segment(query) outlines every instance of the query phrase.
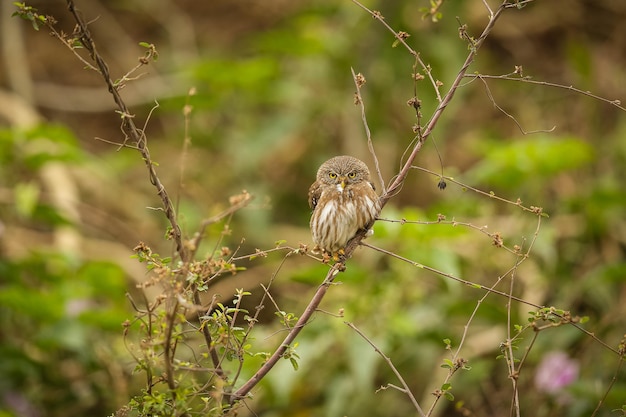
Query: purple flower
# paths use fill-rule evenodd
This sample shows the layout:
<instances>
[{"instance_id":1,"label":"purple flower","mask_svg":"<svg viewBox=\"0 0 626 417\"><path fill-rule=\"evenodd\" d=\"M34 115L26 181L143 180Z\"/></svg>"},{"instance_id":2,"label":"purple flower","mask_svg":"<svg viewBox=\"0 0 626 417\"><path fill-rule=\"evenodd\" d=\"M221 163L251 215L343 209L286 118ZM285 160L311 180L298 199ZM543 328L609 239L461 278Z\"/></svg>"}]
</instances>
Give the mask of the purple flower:
<instances>
[{"instance_id":1,"label":"purple flower","mask_svg":"<svg viewBox=\"0 0 626 417\"><path fill-rule=\"evenodd\" d=\"M557 394L577 379L579 372L579 366L578 362L570 358L565 352L554 351L546 354L537 367L535 377L535 385L540 390L550 394Z\"/></svg>"}]
</instances>

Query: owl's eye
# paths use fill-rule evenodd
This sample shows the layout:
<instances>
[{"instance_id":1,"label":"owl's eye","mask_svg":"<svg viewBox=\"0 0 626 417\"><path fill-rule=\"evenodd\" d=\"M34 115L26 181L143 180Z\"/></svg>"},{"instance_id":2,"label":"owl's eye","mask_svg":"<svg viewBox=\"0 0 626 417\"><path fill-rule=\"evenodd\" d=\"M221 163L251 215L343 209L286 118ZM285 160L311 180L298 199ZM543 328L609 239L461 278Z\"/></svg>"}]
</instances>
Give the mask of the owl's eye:
<instances>
[{"instance_id":1,"label":"owl's eye","mask_svg":"<svg viewBox=\"0 0 626 417\"><path fill-rule=\"evenodd\" d=\"M333 172L330 172L329 174L329 178L334 179L337 177L337 174Z\"/></svg>"},{"instance_id":2,"label":"owl's eye","mask_svg":"<svg viewBox=\"0 0 626 417\"><path fill-rule=\"evenodd\" d=\"M351 172L348 174L348 178L353 179L356 177L356 172Z\"/></svg>"}]
</instances>

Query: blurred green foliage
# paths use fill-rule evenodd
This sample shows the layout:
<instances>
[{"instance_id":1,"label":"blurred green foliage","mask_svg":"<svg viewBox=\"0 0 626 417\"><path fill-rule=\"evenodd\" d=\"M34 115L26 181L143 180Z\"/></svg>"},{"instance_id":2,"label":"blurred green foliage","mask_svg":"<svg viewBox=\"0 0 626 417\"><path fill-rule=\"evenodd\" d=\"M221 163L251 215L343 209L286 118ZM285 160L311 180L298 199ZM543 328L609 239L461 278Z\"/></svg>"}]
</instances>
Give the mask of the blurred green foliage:
<instances>
[{"instance_id":1,"label":"blurred green foliage","mask_svg":"<svg viewBox=\"0 0 626 417\"><path fill-rule=\"evenodd\" d=\"M179 215L187 237L198 231L200 221L228 207L228 197L245 188L256 196L254 204L231 219L227 233L222 222L208 227L200 258L228 247L241 255L272 247L282 238L293 247L309 242L306 192L321 161L346 152L365 159L372 168L358 107L354 107L350 67L367 77L363 92L368 121L386 182L393 176L413 138L414 111L405 104L414 94L413 59L377 21L352 3L322 0L296 4L277 0L264 7L248 4L160 2L149 7L125 2L99 3L96 10L82 4L85 16L102 16L91 27L115 74L124 74L141 54L138 39L157 44L160 60L149 67L149 78L166 80L144 101L123 90L134 101L137 120L144 120L156 98L160 104L145 129L162 180L176 198ZM141 239L162 254L172 254L161 211L144 209L159 205L138 154L91 138L120 141L119 117L112 113L69 112L41 105L37 109L51 121L22 128L5 126L0 131L0 416L109 415L127 404L147 415L168 415L191 404L201 409L203 399L192 396L208 375L185 374L178 397L190 400L173 405L163 383L147 394L144 370L131 357L145 332L136 321L124 346L122 323L137 315L123 294L141 300L137 286L152 276L128 266L131 248ZM626 152L624 112L609 104L566 90L489 79L488 87L475 81L462 86L415 163L438 173L441 155L445 174L462 183L524 205L542 207L551 217L543 218L529 258L516 270L512 294L537 305L553 306L590 319L582 326L616 350L625 328L626 234ZM323 302L322 308L297 339L297 372L288 360L282 361L261 383L248 404L254 416L410 415L416 412L404 394L386 384L400 385L383 359L343 322L353 322L393 361L424 409L432 402L448 371L440 366L463 341L461 353L472 369L459 371L449 383L455 401L442 400L437 415L508 415L513 391L504 359L496 359L507 336L508 299L493 294L478 302L485 292L367 248L360 248ZM450 182L444 193L436 189L438 177L414 169L399 195L385 209L381 216L409 223L378 221L368 242L419 264L489 287L520 259L493 244L493 238L480 231L499 232L506 247L528 248L538 228L537 216ZM611 100L624 97L624 7L610 1L553 1L506 12L470 70L496 75L512 72L515 65L524 65L524 75L586 90ZM519 360L530 347L518 380L522 416L589 416L605 393L618 365L618 356L570 325L540 331L532 347L532 331L525 332L515 354ZM458 38L458 17L476 37L487 20L482 2L445 2L436 23L422 17L430 2L372 2L367 6L381 11L389 25L412 34L407 40L430 66L444 93L465 59L468 44ZM307 258L277 254L237 263L248 270L213 282L206 292L228 306L238 287L253 293L243 308L254 312L264 284L277 275L270 292L283 313L299 315L328 268ZM51 48L55 41L20 24L31 55L25 69L34 82L100 86L69 53ZM544 354L554 350L565 351L580 364L580 376L561 398L537 390L532 375ZM285 335L273 308L268 304L250 342L256 352L271 352ZM77 189L72 210L58 200L60 191L46 182L50 166L61 166ZM622 368L598 415L607 416L624 405L626 382ZM32 3L72 32L63 1ZM426 121L438 103L427 79L416 86ZM194 332L181 361L208 363L202 342ZM511 325L526 326L533 307L511 303ZM263 361L260 356L244 361L240 381L251 376ZM551 133L521 134L516 124L493 104L512 114L525 130L557 128ZM63 235L68 229L79 236L79 246L66 245ZM510 274L496 289L506 292L512 287ZM186 104L193 108L187 122L181 112ZM190 150L183 152L183 137L191 138ZM73 104L72 90L63 99Z\"/></svg>"}]
</instances>

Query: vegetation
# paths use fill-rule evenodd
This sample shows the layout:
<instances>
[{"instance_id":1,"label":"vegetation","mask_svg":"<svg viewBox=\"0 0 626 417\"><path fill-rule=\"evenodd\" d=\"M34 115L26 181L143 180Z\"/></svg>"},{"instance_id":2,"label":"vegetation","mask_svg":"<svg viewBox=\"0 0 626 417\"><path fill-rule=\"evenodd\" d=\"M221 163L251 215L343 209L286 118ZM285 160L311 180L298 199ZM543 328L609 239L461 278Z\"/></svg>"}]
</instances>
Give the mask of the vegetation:
<instances>
[{"instance_id":1,"label":"vegetation","mask_svg":"<svg viewBox=\"0 0 626 417\"><path fill-rule=\"evenodd\" d=\"M318 0L306 2L108 2L67 0L2 4L4 58L0 75L0 323L0 417L88 415L119 416L315 415L626 416L625 212L626 109L622 104L626 7L610 1L371 2ZM351 154L368 162L385 205L371 237L358 236L348 245L346 263L324 262L309 245L307 190L321 161L338 154Z\"/></svg>"}]
</instances>

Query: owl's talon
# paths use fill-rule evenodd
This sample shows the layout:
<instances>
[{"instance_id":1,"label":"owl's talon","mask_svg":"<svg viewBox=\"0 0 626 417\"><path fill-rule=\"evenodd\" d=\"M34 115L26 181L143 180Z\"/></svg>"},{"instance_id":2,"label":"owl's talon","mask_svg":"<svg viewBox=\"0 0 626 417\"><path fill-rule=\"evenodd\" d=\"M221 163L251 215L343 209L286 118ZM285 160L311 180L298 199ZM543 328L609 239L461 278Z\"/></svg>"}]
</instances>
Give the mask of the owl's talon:
<instances>
[{"instance_id":1,"label":"owl's talon","mask_svg":"<svg viewBox=\"0 0 626 417\"><path fill-rule=\"evenodd\" d=\"M346 259L345 255L345 251L342 247L342 249L340 249L336 252L332 253L332 259L336 262L344 262Z\"/></svg>"}]
</instances>

